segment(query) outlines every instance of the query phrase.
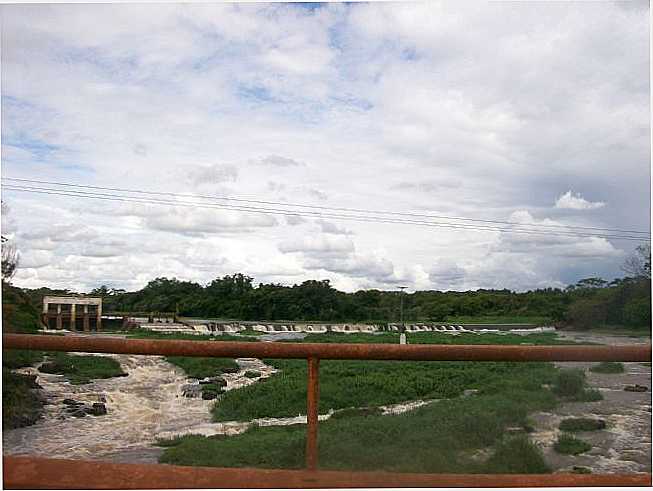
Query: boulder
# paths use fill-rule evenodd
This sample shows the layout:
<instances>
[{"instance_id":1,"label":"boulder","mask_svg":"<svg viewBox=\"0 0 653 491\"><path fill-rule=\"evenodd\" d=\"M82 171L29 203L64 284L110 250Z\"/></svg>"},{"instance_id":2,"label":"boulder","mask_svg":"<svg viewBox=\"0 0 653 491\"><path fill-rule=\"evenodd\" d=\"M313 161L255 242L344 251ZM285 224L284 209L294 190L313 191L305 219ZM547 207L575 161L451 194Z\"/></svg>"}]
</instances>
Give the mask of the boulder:
<instances>
[{"instance_id":1,"label":"boulder","mask_svg":"<svg viewBox=\"0 0 653 491\"><path fill-rule=\"evenodd\" d=\"M86 416L86 411L82 409L76 409L73 413L72 411L72 416L80 418Z\"/></svg>"},{"instance_id":2,"label":"boulder","mask_svg":"<svg viewBox=\"0 0 653 491\"><path fill-rule=\"evenodd\" d=\"M227 386L227 382L223 379L219 377L215 377L211 379L210 379L212 384L219 388L223 388Z\"/></svg>"},{"instance_id":3,"label":"boulder","mask_svg":"<svg viewBox=\"0 0 653 491\"><path fill-rule=\"evenodd\" d=\"M478 394L479 390L477 389L465 389L463 392L463 397L469 397L469 396Z\"/></svg>"},{"instance_id":4,"label":"boulder","mask_svg":"<svg viewBox=\"0 0 653 491\"><path fill-rule=\"evenodd\" d=\"M648 391L648 387L637 384L633 385L627 385L624 387L624 391L635 392L644 392Z\"/></svg>"},{"instance_id":5,"label":"boulder","mask_svg":"<svg viewBox=\"0 0 653 491\"><path fill-rule=\"evenodd\" d=\"M67 398L63 400L63 404L70 406L79 406L84 404L81 402L76 401L73 399L71 399Z\"/></svg>"},{"instance_id":6,"label":"boulder","mask_svg":"<svg viewBox=\"0 0 653 491\"><path fill-rule=\"evenodd\" d=\"M203 400L212 400L217 398L217 393L213 391L203 391L201 396Z\"/></svg>"},{"instance_id":7,"label":"boulder","mask_svg":"<svg viewBox=\"0 0 653 491\"><path fill-rule=\"evenodd\" d=\"M97 416L105 415L107 414L107 410L105 404L101 403L93 403L92 407L88 407L84 408L85 412L90 415Z\"/></svg>"}]
</instances>

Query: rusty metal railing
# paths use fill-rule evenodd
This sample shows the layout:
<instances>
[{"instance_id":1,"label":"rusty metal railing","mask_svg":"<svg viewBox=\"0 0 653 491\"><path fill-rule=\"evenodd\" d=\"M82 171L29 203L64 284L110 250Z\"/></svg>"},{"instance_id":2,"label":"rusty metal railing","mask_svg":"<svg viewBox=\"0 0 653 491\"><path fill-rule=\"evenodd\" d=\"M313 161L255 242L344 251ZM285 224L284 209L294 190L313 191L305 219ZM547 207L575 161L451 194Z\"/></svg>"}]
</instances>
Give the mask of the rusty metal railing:
<instances>
[{"instance_id":1,"label":"rusty metal railing","mask_svg":"<svg viewBox=\"0 0 653 491\"><path fill-rule=\"evenodd\" d=\"M306 470L266 470L260 469L190 468L161 465L117 464L24 457L4 457L4 485L9 488L86 488L93 489L226 487L231 488L283 487L290 488L323 487L484 487L617 486L651 486L651 474L578 474L510 475L418 474L375 472L318 471L318 445L319 359L442 361L651 361L651 345L603 346L427 345L231 342L105 338L89 336L52 336L4 334L2 348L79 352L204 357L305 358L308 363L307 397Z\"/></svg>"}]
</instances>

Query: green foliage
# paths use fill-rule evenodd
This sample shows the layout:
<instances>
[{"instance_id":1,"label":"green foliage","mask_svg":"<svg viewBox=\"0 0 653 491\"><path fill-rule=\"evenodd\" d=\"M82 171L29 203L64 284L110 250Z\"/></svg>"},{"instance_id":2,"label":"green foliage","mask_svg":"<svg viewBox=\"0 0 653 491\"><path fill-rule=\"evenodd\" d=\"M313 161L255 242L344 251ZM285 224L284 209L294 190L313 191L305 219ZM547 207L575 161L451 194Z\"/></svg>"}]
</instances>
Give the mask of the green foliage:
<instances>
[{"instance_id":1,"label":"green foliage","mask_svg":"<svg viewBox=\"0 0 653 491\"><path fill-rule=\"evenodd\" d=\"M39 309L31 300L21 289L8 284L2 281L2 325L3 332L30 333L34 333L40 328Z\"/></svg>"},{"instance_id":2,"label":"green foliage","mask_svg":"<svg viewBox=\"0 0 653 491\"><path fill-rule=\"evenodd\" d=\"M559 437L553 447L555 451L561 454L571 455L575 455L586 452L592 448L590 444L582 440L576 438L568 434L563 433Z\"/></svg>"},{"instance_id":3,"label":"green foliage","mask_svg":"<svg viewBox=\"0 0 653 491\"><path fill-rule=\"evenodd\" d=\"M541 452L526 436L516 436L502 441L498 444L493 455L488 460L485 465L484 471L488 473L494 473L507 474L516 473L521 474L538 473L548 473L552 470L547 465Z\"/></svg>"},{"instance_id":4,"label":"green foliage","mask_svg":"<svg viewBox=\"0 0 653 491\"><path fill-rule=\"evenodd\" d=\"M578 402L594 402L598 401L603 400L603 396L599 390L595 389L586 389L571 399Z\"/></svg>"},{"instance_id":5,"label":"green foliage","mask_svg":"<svg viewBox=\"0 0 653 491\"><path fill-rule=\"evenodd\" d=\"M630 300L624 307L623 312L623 320L626 325L631 326L651 326L651 300L649 296L644 298L638 298Z\"/></svg>"},{"instance_id":6,"label":"green foliage","mask_svg":"<svg viewBox=\"0 0 653 491\"><path fill-rule=\"evenodd\" d=\"M559 428L560 430L569 432L582 431L592 431L604 429L606 425L605 421L599 419L589 418L568 418L561 421Z\"/></svg>"},{"instance_id":7,"label":"green foliage","mask_svg":"<svg viewBox=\"0 0 653 491\"><path fill-rule=\"evenodd\" d=\"M29 350L5 349L2 353L2 365L12 369L21 368L31 366L42 360L45 353L41 351Z\"/></svg>"},{"instance_id":8,"label":"green foliage","mask_svg":"<svg viewBox=\"0 0 653 491\"><path fill-rule=\"evenodd\" d=\"M605 361L595 365L594 365L589 369L591 372L608 374L615 374L624 373L625 369L623 363L617 362L613 362Z\"/></svg>"},{"instance_id":9,"label":"green foliage","mask_svg":"<svg viewBox=\"0 0 653 491\"><path fill-rule=\"evenodd\" d=\"M95 292L103 297L105 311L177 311L180 315L203 318L259 321L352 322L369 322L383 324L399 321L400 294L395 291L363 290L348 294L334 289L327 280L311 280L291 286L264 283L254 286L252 277L237 273L216 279L207 285L165 278L157 278L135 293L100 286ZM404 295L404 318L409 322L498 323L567 324L577 328L594 328L610 326L650 327L650 277L638 274L633 277L614 280L609 283L600 278L586 278L564 290L549 288L519 293L508 290L481 290L462 292L419 291ZM10 322L5 325L22 326L26 329L36 329L43 294L72 294L68 290L34 289L22 290L23 302L28 301L30 310L20 322ZM256 337L255 330L242 333Z\"/></svg>"},{"instance_id":10,"label":"green foliage","mask_svg":"<svg viewBox=\"0 0 653 491\"><path fill-rule=\"evenodd\" d=\"M43 403L34 390L36 385L32 377L14 373L3 365L2 372L2 399L3 429L10 429L29 425L34 423L41 416Z\"/></svg>"},{"instance_id":11,"label":"green foliage","mask_svg":"<svg viewBox=\"0 0 653 491\"><path fill-rule=\"evenodd\" d=\"M436 344L459 345L479 344L510 345L526 343L537 345L557 345L576 344L574 341L559 339L555 333L537 333L525 335L513 334L498 334L486 333L482 334L468 333L462 333L454 336L450 334L434 332L406 333L408 344ZM289 340L285 342L316 343L382 343L399 344L400 334L393 332L386 332L373 334L361 333L338 333L333 332L322 334L309 334L301 339Z\"/></svg>"},{"instance_id":12,"label":"green foliage","mask_svg":"<svg viewBox=\"0 0 653 491\"><path fill-rule=\"evenodd\" d=\"M93 379L99 379L117 377L126 375L122 370L119 363L112 358L99 356L88 356L72 355L65 353L53 352L48 354L48 360L40 366L39 371L46 373L51 373L63 375L73 384L83 384L88 383Z\"/></svg>"},{"instance_id":13,"label":"green foliage","mask_svg":"<svg viewBox=\"0 0 653 491\"><path fill-rule=\"evenodd\" d=\"M464 389L475 388L486 394L498 393L508 387L516 393L537 389L543 383L552 381L556 372L551 364L544 363L490 362L408 362L382 361L349 361L323 360L320 365L320 412L325 413L330 409L340 409L352 407L373 406L403 402L409 400L448 398L460 396ZM251 385L238 390L228 392L212 410L215 421L237 420L244 421L262 417L285 417L305 413L307 368L305 360L265 360L281 371L263 383Z\"/></svg>"},{"instance_id":14,"label":"green foliage","mask_svg":"<svg viewBox=\"0 0 653 491\"><path fill-rule=\"evenodd\" d=\"M575 397L582 393L585 388L586 382L586 377L584 371L580 369L561 369L557 375L554 387L554 392L558 395L564 397Z\"/></svg>"},{"instance_id":15,"label":"green foliage","mask_svg":"<svg viewBox=\"0 0 653 491\"><path fill-rule=\"evenodd\" d=\"M339 418L334 417L320 424L319 440L320 468L359 471L380 469L398 472L547 472L534 451L523 443L509 441L499 447L490 468L463 456L466 451L488 447L500 440L507 425L523 424L529 411L547 407L549 402L532 392L515 394L508 391L499 394L439 401L405 414L386 416L370 414L365 416L349 414ZM227 437L185 437L163 444L167 447L160 462L181 465L280 468L303 468L305 453L305 426L294 425L285 427L254 427L243 434Z\"/></svg>"}]
</instances>

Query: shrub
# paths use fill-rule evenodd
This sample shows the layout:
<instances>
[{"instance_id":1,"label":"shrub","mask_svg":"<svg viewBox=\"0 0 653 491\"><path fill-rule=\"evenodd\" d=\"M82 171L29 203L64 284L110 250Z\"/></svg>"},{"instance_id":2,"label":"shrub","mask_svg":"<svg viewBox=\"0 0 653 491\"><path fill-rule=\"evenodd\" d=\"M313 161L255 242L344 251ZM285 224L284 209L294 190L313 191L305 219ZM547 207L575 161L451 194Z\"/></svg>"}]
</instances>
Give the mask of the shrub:
<instances>
[{"instance_id":1,"label":"shrub","mask_svg":"<svg viewBox=\"0 0 653 491\"><path fill-rule=\"evenodd\" d=\"M524 436L518 436L502 441L497 447L494 454L488 460L485 465L484 472L491 473L548 473L550 470L546 463L540 450L530 442L528 438Z\"/></svg>"},{"instance_id":2,"label":"shrub","mask_svg":"<svg viewBox=\"0 0 653 491\"><path fill-rule=\"evenodd\" d=\"M554 450L561 454L571 455L575 455L586 452L592 448L590 444L582 440L576 438L568 434L563 433L558 439L554 445Z\"/></svg>"},{"instance_id":3,"label":"shrub","mask_svg":"<svg viewBox=\"0 0 653 491\"><path fill-rule=\"evenodd\" d=\"M591 431L604 429L606 425L605 421L600 419L586 418L569 418L562 421L559 426L560 430L565 431Z\"/></svg>"},{"instance_id":4,"label":"shrub","mask_svg":"<svg viewBox=\"0 0 653 491\"><path fill-rule=\"evenodd\" d=\"M577 369L562 369L558 374L554 386L554 391L557 395L565 397L573 397L577 396L583 392L585 388L585 374L583 370Z\"/></svg>"},{"instance_id":5,"label":"shrub","mask_svg":"<svg viewBox=\"0 0 653 491\"><path fill-rule=\"evenodd\" d=\"M603 400L603 396L599 390L595 389L585 389L572 400L579 402L594 402L598 401Z\"/></svg>"}]
</instances>

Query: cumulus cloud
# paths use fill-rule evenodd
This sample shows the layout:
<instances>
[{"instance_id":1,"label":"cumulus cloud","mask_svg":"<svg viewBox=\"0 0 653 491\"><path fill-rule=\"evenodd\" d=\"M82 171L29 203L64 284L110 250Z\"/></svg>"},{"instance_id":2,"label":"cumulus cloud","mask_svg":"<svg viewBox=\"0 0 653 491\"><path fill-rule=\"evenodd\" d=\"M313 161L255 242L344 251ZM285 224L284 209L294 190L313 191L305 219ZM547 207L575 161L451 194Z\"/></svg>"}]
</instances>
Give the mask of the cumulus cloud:
<instances>
[{"instance_id":1,"label":"cumulus cloud","mask_svg":"<svg viewBox=\"0 0 653 491\"><path fill-rule=\"evenodd\" d=\"M190 168L188 172L188 177L193 184L218 184L226 182L232 182L236 181L238 175L238 171L236 167L232 165L214 164L215 165L201 166L195 166Z\"/></svg>"},{"instance_id":2,"label":"cumulus cloud","mask_svg":"<svg viewBox=\"0 0 653 491\"><path fill-rule=\"evenodd\" d=\"M604 207L606 203L601 201L591 202L583 198L580 193L573 194L571 190L569 190L558 198L555 203L555 207L561 209L584 210L590 210Z\"/></svg>"},{"instance_id":3,"label":"cumulus cloud","mask_svg":"<svg viewBox=\"0 0 653 491\"><path fill-rule=\"evenodd\" d=\"M344 228L333 222L325 220L318 220L317 223L319 225L322 232L325 233L341 235L350 235L354 233L351 230Z\"/></svg>"},{"instance_id":4,"label":"cumulus cloud","mask_svg":"<svg viewBox=\"0 0 653 491\"><path fill-rule=\"evenodd\" d=\"M465 269L461 267L454 261L447 259L437 259L431 267L429 271L429 278L437 287L444 288L449 288L453 286L460 286L465 278L466 273Z\"/></svg>"},{"instance_id":5,"label":"cumulus cloud","mask_svg":"<svg viewBox=\"0 0 653 491\"><path fill-rule=\"evenodd\" d=\"M173 208L166 214L145 217L144 222L147 227L152 229L191 235L211 233L224 233L247 232L260 227L271 227L277 224L275 216L226 210L190 209Z\"/></svg>"},{"instance_id":6,"label":"cumulus cloud","mask_svg":"<svg viewBox=\"0 0 653 491\"><path fill-rule=\"evenodd\" d=\"M279 244L279 250L284 253L293 253L297 252L323 255L346 253L354 251L354 244L352 240L346 237L328 235L305 236L301 238L293 239L287 239Z\"/></svg>"},{"instance_id":7,"label":"cumulus cloud","mask_svg":"<svg viewBox=\"0 0 653 491\"><path fill-rule=\"evenodd\" d=\"M514 221L533 226L565 224L648 230L650 221L650 163L649 5L631 9L615 3L376 3L325 4L311 9L292 4L68 4L3 6L2 71L2 176L177 193L212 193L254 200L311 204L327 196L331 206ZM204 281L234 271L260 272L266 281L299 281L320 276L343 288L394 287L396 280L415 288L529 288L573 282L585 275L620 276L619 264L630 245L610 239L511 234L487 230L457 230L384 223L307 219L109 201L112 191L101 201L3 191L3 201L10 202L13 225L3 224L3 234L13 229L19 251L35 266L50 252L50 265L19 269L14 280L20 286L92 287L102 283L136 289L157 275ZM106 236L125 244L102 243Z\"/></svg>"},{"instance_id":8,"label":"cumulus cloud","mask_svg":"<svg viewBox=\"0 0 653 491\"><path fill-rule=\"evenodd\" d=\"M265 157L258 160L258 163L265 165L281 167L303 166L306 165L302 162L289 158L276 155L269 155Z\"/></svg>"},{"instance_id":9,"label":"cumulus cloud","mask_svg":"<svg viewBox=\"0 0 653 491\"><path fill-rule=\"evenodd\" d=\"M41 268L50 264L53 259L53 254L48 251L30 250L20 255L19 264L21 268L36 269Z\"/></svg>"}]
</instances>

